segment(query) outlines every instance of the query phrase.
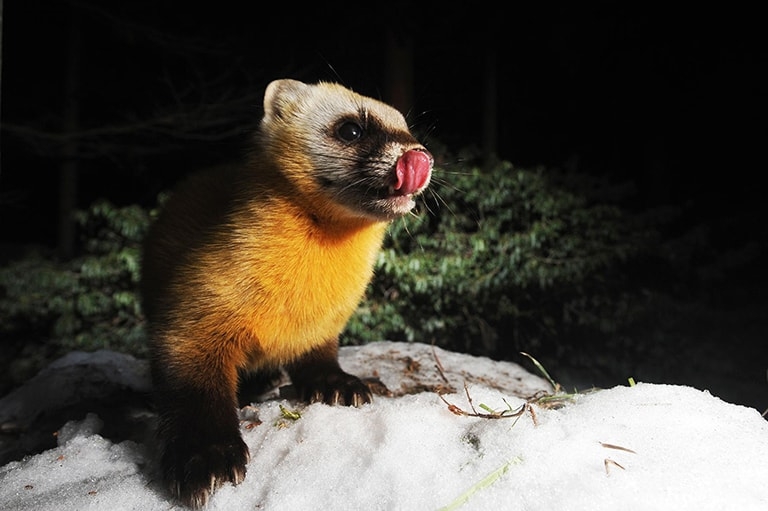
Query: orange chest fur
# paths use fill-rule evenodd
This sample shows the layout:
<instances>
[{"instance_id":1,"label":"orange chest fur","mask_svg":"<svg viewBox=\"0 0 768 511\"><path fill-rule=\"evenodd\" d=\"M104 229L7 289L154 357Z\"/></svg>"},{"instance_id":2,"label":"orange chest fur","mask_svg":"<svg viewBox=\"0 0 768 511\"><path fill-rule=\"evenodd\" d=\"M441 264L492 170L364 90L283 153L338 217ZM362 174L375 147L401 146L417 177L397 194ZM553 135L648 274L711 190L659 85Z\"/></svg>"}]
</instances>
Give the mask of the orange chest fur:
<instances>
[{"instance_id":1,"label":"orange chest fur","mask_svg":"<svg viewBox=\"0 0 768 511\"><path fill-rule=\"evenodd\" d=\"M385 223L368 223L330 233L310 221L297 220L295 216L273 214L256 229L242 232L234 239L232 248L220 271L208 275L208 283L213 287L211 295L218 297L228 317L227 321L235 336L247 343L258 343L258 351L270 360L280 362L290 359L313 347L334 339L341 331L361 300L372 274L373 265L386 227Z\"/></svg>"}]
</instances>

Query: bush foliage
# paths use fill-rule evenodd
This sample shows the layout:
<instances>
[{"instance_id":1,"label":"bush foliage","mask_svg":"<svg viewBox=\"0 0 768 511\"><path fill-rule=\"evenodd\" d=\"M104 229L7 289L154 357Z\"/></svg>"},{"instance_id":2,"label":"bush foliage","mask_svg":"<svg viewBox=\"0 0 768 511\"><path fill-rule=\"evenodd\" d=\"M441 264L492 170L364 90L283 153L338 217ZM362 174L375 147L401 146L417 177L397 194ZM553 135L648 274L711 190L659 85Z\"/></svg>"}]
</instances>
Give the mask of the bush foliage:
<instances>
[{"instance_id":1,"label":"bush foliage","mask_svg":"<svg viewBox=\"0 0 768 511\"><path fill-rule=\"evenodd\" d=\"M457 350L504 358L523 349L537 353L542 349L558 349L557 338L577 330L597 335L611 331L632 315L632 301L623 286L626 266L639 254L647 235L617 207L588 199L589 194L559 183L556 175L543 169L525 170L502 161L489 170L463 166L449 174L439 169L429 192L422 198L421 213L394 223L376 263L375 274L366 297L341 339L345 343L363 343L381 339L432 342ZM139 275L139 247L153 213L136 206L118 208L102 200L76 217L83 235L81 256L64 263L40 256L23 259L0 269L0 334L27 347L14 359L42 352L54 356L73 349L111 348L145 356L146 342L137 290ZM48 350L34 350L35 343L47 343Z\"/></svg>"},{"instance_id":2,"label":"bush foliage","mask_svg":"<svg viewBox=\"0 0 768 511\"><path fill-rule=\"evenodd\" d=\"M503 358L522 349L535 349L575 330L590 330L596 333L613 331L628 314L629 300L622 288L622 271L632 259L639 256L650 235L615 206L593 202L558 183L557 176L542 169L519 169L506 162L501 162L488 171L470 167L437 182L422 206L430 213L395 222L377 262L376 273L366 299L347 329L346 342L366 342L378 339L433 341L448 348Z\"/></svg>"},{"instance_id":3,"label":"bush foliage","mask_svg":"<svg viewBox=\"0 0 768 511\"><path fill-rule=\"evenodd\" d=\"M0 334L5 339L2 352L19 362L11 379L22 380L41 367L46 361L72 350L91 350L109 348L142 356L147 350L137 289L140 272L140 244L149 223L150 213L137 206L118 208L105 201L100 201L75 216L83 237L80 256L64 263L35 252L0 269Z\"/></svg>"}]
</instances>

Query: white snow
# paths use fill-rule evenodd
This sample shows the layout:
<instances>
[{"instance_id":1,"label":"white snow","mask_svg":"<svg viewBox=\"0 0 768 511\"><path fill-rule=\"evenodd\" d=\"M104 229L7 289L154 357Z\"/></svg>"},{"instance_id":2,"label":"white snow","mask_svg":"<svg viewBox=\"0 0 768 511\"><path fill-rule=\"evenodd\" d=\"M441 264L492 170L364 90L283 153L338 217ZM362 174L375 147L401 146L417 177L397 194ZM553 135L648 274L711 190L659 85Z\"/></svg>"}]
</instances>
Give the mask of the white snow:
<instances>
[{"instance_id":1,"label":"white snow","mask_svg":"<svg viewBox=\"0 0 768 511\"><path fill-rule=\"evenodd\" d=\"M546 382L516 365L434 349L424 345L381 342L357 348L342 348L342 367L361 376L378 376L397 397L378 396L373 403L357 409L316 404L307 406L280 399L259 403L242 411L242 433L252 453L245 481L238 486L223 485L209 502L209 510L281 509L376 510L671 510L768 510L768 422L754 409L728 403L701 390L683 386L648 384L626 385L580 394L557 410L533 404L531 413L496 419L454 414L434 390L444 383L436 366L435 353L455 393L443 395L448 402L467 412L489 413L481 404L498 412L520 406L538 390L550 389ZM150 447L129 441L116 444L99 436L100 419L92 414L82 421L69 423L60 429L57 448L0 467L0 509L41 511L124 510L167 510L176 507L158 484ZM302 415L296 421L284 417L279 405Z\"/></svg>"}]
</instances>

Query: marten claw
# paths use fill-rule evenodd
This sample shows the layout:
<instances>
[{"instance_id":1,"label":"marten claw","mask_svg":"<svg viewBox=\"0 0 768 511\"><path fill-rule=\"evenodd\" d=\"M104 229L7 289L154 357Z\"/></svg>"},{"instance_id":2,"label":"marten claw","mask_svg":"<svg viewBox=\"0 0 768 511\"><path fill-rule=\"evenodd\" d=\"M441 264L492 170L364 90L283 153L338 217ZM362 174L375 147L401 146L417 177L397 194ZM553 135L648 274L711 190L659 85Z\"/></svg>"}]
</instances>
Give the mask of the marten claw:
<instances>
[{"instance_id":1,"label":"marten claw","mask_svg":"<svg viewBox=\"0 0 768 511\"><path fill-rule=\"evenodd\" d=\"M322 402L331 405L342 405L359 407L372 401L372 394L366 385L359 379L351 375L343 375L347 378L341 379L334 377L330 377L322 381L313 382L313 388L309 388L299 389L299 394L311 403Z\"/></svg>"},{"instance_id":2,"label":"marten claw","mask_svg":"<svg viewBox=\"0 0 768 511\"><path fill-rule=\"evenodd\" d=\"M246 472L246 465L249 460L249 453L246 445L239 437L236 441L218 444L212 444L198 448L195 452L180 448L176 445L168 446L163 457L163 462L165 477L169 484L171 492L177 499L189 507L197 509L204 507L215 490L227 482L237 485L244 480Z\"/></svg>"},{"instance_id":3,"label":"marten claw","mask_svg":"<svg viewBox=\"0 0 768 511\"><path fill-rule=\"evenodd\" d=\"M366 403L370 403L372 400L372 393L368 390L365 395L354 394L353 406L359 407Z\"/></svg>"}]
</instances>

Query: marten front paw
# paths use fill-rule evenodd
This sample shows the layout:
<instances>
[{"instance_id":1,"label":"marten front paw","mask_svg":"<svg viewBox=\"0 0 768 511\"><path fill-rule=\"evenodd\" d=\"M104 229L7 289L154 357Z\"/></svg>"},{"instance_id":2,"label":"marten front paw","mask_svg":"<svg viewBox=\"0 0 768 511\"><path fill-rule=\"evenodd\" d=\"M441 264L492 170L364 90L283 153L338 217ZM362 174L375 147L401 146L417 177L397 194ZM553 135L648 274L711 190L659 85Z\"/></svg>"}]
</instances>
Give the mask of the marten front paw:
<instances>
[{"instance_id":1,"label":"marten front paw","mask_svg":"<svg viewBox=\"0 0 768 511\"><path fill-rule=\"evenodd\" d=\"M199 508L205 506L213 492L224 483L229 482L236 485L244 480L246 472L246 465L249 459L249 452L247 446L239 436L224 441L201 443L199 438L180 439L166 444L162 459L162 464L165 480L170 487L171 493L182 503L193 508Z\"/></svg>"},{"instance_id":2,"label":"marten front paw","mask_svg":"<svg viewBox=\"0 0 768 511\"><path fill-rule=\"evenodd\" d=\"M321 375L309 381L294 383L301 398L310 402L322 402L333 405L346 405L358 407L365 403L370 403L372 399L372 394L369 388L357 377L343 372L333 373Z\"/></svg>"}]
</instances>

